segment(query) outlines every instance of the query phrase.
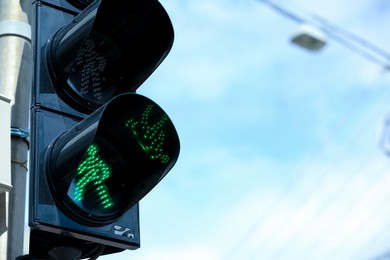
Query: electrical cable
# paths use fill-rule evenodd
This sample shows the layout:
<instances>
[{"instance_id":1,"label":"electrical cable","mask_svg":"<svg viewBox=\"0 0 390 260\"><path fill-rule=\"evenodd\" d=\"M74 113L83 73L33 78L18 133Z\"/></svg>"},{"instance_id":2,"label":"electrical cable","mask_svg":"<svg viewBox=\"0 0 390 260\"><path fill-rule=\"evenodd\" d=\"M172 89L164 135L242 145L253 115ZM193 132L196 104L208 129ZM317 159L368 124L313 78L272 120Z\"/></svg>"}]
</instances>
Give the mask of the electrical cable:
<instances>
[{"instance_id":1,"label":"electrical cable","mask_svg":"<svg viewBox=\"0 0 390 260\"><path fill-rule=\"evenodd\" d=\"M286 8L279 5L272 1L268 0L256 0L265 4L270 8L280 14L298 23L305 23L310 24L319 23L315 26L325 32L330 38L371 62L376 64L381 67L387 71L390 71L390 54L364 39L335 25L331 23L326 19L316 14L311 14L311 16L314 20L314 22L304 18L301 16L291 11Z\"/></svg>"}]
</instances>

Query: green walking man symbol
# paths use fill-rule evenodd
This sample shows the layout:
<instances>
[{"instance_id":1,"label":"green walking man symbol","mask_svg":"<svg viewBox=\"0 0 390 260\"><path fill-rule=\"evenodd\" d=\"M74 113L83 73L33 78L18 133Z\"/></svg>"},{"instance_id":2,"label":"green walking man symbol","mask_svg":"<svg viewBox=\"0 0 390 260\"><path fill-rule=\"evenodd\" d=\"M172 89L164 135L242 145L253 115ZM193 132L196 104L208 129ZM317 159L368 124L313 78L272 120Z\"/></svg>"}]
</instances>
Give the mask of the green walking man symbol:
<instances>
[{"instance_id":1,"label":"green walking man symbol","mask_svg":"<svg viewBox=\"0 0 390 260\"><path fill-rule=\"evenodd\" d=\"M95 144L91 144L87 150L83 160L77 169L77 175L81 176L81 178L77 180L76 187L74 195L76 201L82 201L85 195L87 188L91 188L91 184L92 185L97 195L100 204L105 208L110 208L113 204L112 199L106 186L104 183L105 180L111 176L112 172L110 167L99 155L99 147Z\"/></svg>"}]
</instances>

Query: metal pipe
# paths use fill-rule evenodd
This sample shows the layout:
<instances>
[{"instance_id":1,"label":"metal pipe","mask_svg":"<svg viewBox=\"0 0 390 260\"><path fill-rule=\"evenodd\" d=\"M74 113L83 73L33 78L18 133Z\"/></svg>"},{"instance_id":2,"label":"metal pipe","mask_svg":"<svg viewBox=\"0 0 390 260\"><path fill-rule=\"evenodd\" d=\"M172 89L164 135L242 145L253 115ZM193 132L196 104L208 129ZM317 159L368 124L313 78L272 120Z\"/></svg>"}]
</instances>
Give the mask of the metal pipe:
<instances>
[{"instance_id":1,"label":"metal pipe","mask_svg":"<svg viewBox=\"0 0 390 260\"><path fill-rule=\"evenodd\" d=\"M31 28L28 16L30 12L31 1L25 0L0 0L0 94L1 94L11 99L11 111L10 134L12 129L29 129L29 108L32 73ZM22 136L13 134L11 138L11 183L13 187L11 191L7 194L0 196L0 206L4 205L7 210L0 212L0 221L2 230L0 232L0 259L14 259L18 256L23 255L24 246L25 206L27 165L28 140ZM6 244L6 251L4 244Z\"/></svg>"}]
</instances>

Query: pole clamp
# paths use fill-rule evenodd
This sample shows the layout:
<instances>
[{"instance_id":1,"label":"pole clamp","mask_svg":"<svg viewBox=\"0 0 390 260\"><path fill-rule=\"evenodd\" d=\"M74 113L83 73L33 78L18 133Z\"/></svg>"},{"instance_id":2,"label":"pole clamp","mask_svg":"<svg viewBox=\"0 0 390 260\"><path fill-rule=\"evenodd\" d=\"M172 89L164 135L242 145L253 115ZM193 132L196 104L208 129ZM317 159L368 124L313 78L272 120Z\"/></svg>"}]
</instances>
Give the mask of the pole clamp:
<instances>
[{"instance_id":1,"label":"pole clamp","mask_svg":"<svg viewBox=\"0 0 390 260\"><path fill-rule=\"evenodd\" d=\"M31 41L31 27L28 23L20 21L12 20L2 20L4 21L0 21L0 36L7 35L11 35L23 37L29 41Z\"/></svg>"},{"instance_id":2,"label":"pole clamp","mask_svg":"<svg viewBox=\"0 0 390 260\"><path fill-rule=\"evenodd\" d=\"M18 137L23 139L27 139L29 137L30 133L31 132L27 129L19 128L15 127L11 127L11 136Z\"/></svg>"}]
</instances>

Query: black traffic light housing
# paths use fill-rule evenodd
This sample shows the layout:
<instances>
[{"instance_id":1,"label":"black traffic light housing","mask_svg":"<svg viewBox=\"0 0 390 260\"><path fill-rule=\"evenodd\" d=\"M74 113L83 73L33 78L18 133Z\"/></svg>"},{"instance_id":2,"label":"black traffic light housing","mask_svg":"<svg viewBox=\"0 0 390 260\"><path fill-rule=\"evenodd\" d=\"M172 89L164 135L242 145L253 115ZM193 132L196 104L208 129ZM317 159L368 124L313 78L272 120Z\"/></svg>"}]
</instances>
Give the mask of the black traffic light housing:
<instances>
[{"instance_id":1,"label":"black traffic light housing","mask_svg":"<svg viewBox=\"0 0 390 260\"><path fill-rule=\"evenodd\" d=\"M103 0L99 1L79 0L47 0L33 2L35 18L33 45L35 62L31 112L30 197L29 224L31 228L30 237L30 256L46 258L49 250L61 247L78 247L82 257L91 257L99 247L102 255L129 249L137 249L140 245L139 214L138 201L150 191L168 172L176 162L179 151L179 141L175 128L167 115L157 104L145 97L135 94L136 90L158 66L170 51L173 41L173 28L167 13L157 0Z\"/></svg>"},{"instance_id":2,"label":"black traffic light housing","mask_svg":"<svg viewBox=\"0 0 390 260\"><path fill-rule=\"evenodd\" d=\"M104 0L100 2L96 1L90 5L71 22L56 32L49 40L46 50L49 65L48 69L57 91L66 102L80 111L89 113L107 102L113 97L121 93L135 91L158 66L170 51L173 41L173 29L167 14L159 2L154 0L134 1L111 1Z\"/></svg>"}]
</instances>

